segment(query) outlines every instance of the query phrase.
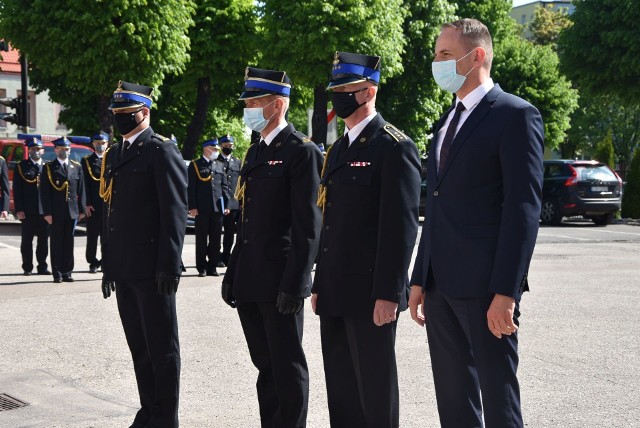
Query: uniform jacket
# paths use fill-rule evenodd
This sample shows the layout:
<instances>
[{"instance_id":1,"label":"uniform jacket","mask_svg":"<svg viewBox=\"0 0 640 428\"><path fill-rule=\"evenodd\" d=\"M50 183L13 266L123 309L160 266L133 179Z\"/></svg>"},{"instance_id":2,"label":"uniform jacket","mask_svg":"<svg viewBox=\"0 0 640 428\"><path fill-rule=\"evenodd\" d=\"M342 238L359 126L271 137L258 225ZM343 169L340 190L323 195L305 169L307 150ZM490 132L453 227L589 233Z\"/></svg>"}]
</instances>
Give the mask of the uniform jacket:
<instances>
[{"instance_id":1,"label":"uniform jacket","mask_svg":"<svg viewBox=\"0 0 640 428\"><path fill-rule=\"evenodd\" d=\"M171 140L157 135L149 126L121 156L122 141L112 145L102 158L105 163L104 183L105 191L111 186L111 202L105 205L102 257L102 267L105 280L155 280L157 272L181 275L181 255L186 226L187 212L187 174L184 162L175 144Z\"/></svg>"},{"instance_id":2,"label":"uniform jacket","mask_svg":"<svg viewBox=\"0 0 640 428\"><path fill-rule=\"evenodd\" d=\"M68 161L67 170L66 175L59 160L55 159L44 164L41 172L40 181L40 200L42 208L42 213L44 216L51 215L55 221L56 218L67 218L78 219L80 214L85 212L85 198L84 183L82 169L79 163L71 160ZM57 191L56 187L59 189L67 183L69 186Z\"/></svg>"},{"instance_id":3,"label":"uniform jacket","mask_svg":"<svg viewBox=\"0 0 640 428\"><path fill-rule=\"evenodd\" d=\"M6 160L0 155L0 211L9 211L10 203L9 187L8 176L8 170Z\"/></svg>"},{"instance_id":4,"label":"uniform jacket","mask_svg":"<svg viewBox=\"0 0 640 428\"><path fill-rule=\"evenodd\" d=\"M227 208L231 210L235 210L239 209L239 202L235 199L234 194L236 189L241 166L241 161L237 158L233 156L230 156L229 161L226 161L222 154L218 157L217 161L222 164L228 186L228 204Z\"/></svg>"},{"instance_id":5,"label":"uniform jacket","mask_svg":"<svg viewBox=\"0 0 640 428\"><path fill-rule=\"evenodd\" d=\"M537 109L522 99L504 92L496 85L480 102L471 113L454 138L446 166L437 174L433 143L428 158L425 221L411 280L412 284L425 286L428 291L427 274L430 267L438 283L438 289L445 295L460 298L482 297L497 293L520 299L522 292L528 289L527 274L537 235L539 223L543 174L543 122ZM436 126L434 136L446 120L447 112Z\"/></svg>"},{"instance_id":6,"label":"uniform jacket","mask_svg":"<svg viewBox=\"0 0 640 428\"><path fill-rule=\"evenodd\" d=\"M188 205L189 209L198 209L199 215L206 215L213 212L221 213L223 205L227 209L228 197L228 187L223 167L223 165L216 161L210 162L204 158L200 158L191 162L188 167Z\"/></svg>"},{"instance_id":7,"label":"uniform jacket","mask_svg":"<svg viewBox=\"0 0 640 428\"><path fill-rule=\"evenodd\" d=\"M96 213L101 214L103 211L103 201L99 194L101 170L102 160L95 153L82 158L81 163L85 184L86 204L91 206L95 209Z\"/></svg>"},{"instance_id":8,"label":"uniform jacket","mask_svg":"<svg viewBox=\"0 0 640 428\"><path fill-rule=\"evenodd\" d=\"M318 296L316 314L321 315L344 316L371 316L376 299L398 302L400 311L407 308L408 270L418 230L418 211L420 187L420 162L417 148L413 141L389 124L378 113L346 150L342 151L349 141L346 135L336 142L329 153L322 181L326 188L326 197L321 239L313 290Z\"/></svg>"},{"instance_id":9,"label":"uniform jacket","mask_svg":"<svg viewBox=\"0 0 640 428\"><path fill-rule=\"evenodd\" d=\"M16 212L23 211L26 216L34 216L40 214L39 187L40 174L42 167L33 163L30 159L19 161L14 171L13 182L14 203Z\"/></svg>"},{"instance_id":10,"label":"uniform jacket","mask_svg":"<svg viewBox=\"0 0 640 428\"><path fill-rule=\"evenodd\" d=\"M234 297L237 301L264 302L275 301L279 290L301 298L310 295L310 273L317 251L321 214L316 204L323 156L316 145L294 129L289 123L258 156L258 144L250 146L240 173L240 179L245 188L237 239L223 282L231 283Z\"/></svg>"}]
</instances>

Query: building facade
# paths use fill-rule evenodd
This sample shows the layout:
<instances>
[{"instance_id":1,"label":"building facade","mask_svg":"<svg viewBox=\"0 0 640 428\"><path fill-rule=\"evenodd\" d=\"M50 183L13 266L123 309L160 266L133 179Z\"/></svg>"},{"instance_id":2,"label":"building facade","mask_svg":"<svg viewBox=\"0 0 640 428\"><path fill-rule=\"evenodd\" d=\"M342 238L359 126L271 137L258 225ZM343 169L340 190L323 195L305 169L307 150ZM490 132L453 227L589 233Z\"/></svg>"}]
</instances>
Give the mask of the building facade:
<instances>
[{"instance_id":1,"label":"building facade","mask_svg":"<svg viewBox=\"0 0 640 428\"><path fill-rule=\"evenodd\" d=\"M525 4L511 8L510 16L520 25L524 27L524 31L523 36L526 38L530 38L531 34L529 30L529 24L534 18L535 10L540 7L544 7L556 12L565 8L568 14L572 14L575 8L571 0L535 0Z\"/></svg>"}]
</instances>

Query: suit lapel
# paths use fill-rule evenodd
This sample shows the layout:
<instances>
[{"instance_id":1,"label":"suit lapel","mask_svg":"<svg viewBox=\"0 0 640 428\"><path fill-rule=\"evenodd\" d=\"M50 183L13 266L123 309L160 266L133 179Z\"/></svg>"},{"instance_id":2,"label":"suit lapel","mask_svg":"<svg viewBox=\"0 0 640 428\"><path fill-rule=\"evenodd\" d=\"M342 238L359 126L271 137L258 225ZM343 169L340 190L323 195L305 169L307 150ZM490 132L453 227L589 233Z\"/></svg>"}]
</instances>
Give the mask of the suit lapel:
<instances>
[{"instance_id":1,"label":"suit lapel","mask_svg":"<svg viewBox=\"0 0 640 428\"><path fill-rule=\"evenodd\" d=\"M455 159L467 140L472 136L472 133L478 125L492 109L495 102L502 91L497 83L481 100L465 121L460 129L453 139L450 152L444 168L438 174L438 183L443 180Z\"/></svg>"},{"instance_id":2,"label":"suit lapel","mask_svg":"<svg viewBox=\"0 0 640 428\"><path fill-rule=\"evenodd\" d=\"M118 143L117 147L119 155L119 159L117 163L113 168L113 170L117 170L137 157L140 153L144 147L145 142L148 141L149 137L154 131L149 127L139 135L131 146L123 153L121 148L123 143Z\"/></svg>"},{"instance_id":3,"label":"suit lapel","mask_svg":"<svg viewBox=\"0 0 640 428\"><path fill-rule=\"evenodd\" d=\"M265 164L272 159L276 152L281 149L283 145L290 135L294 130L293 124L288 124L282 131L278 133L268 146L258 155L257 152L259 147L256 147L253 160L248 162L245 172L246 173L257 167Z\"/></svg>"}]
</instances>

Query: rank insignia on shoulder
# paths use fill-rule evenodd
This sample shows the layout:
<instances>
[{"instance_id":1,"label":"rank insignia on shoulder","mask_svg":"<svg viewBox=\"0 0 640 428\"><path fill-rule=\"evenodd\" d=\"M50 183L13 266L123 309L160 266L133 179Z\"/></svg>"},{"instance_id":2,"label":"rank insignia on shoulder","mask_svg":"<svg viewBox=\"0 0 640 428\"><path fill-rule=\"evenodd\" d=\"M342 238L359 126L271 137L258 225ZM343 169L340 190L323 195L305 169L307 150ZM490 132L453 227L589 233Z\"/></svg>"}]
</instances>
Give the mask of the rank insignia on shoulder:
<instances>
[{"instance_id":1,"label":"rank insignia on shoulder","mask_svg":"<svg viewBox=\"0 0 640 428\"><path fill-rule=\"evenodd\" d=\"M313 142L310 138L306 137L302 139L302 142L305 143L311 143Z\"/></svg>"},{"instance_id":2,"label":"rank insignia on shoulder","mask_svg":"<svg viewBox=\"0 0 640 428\"><path fill-rule=\"evenodd\" d=\"M409 139L404 133L399 130L394 126L390 124L386 124L383 129L397 141Z\"/></svg>"},{"instance_id":3,"label":"rank insignia on shoulder","mask_svg":"<svg viewBox=\"0 0 640 428\"><path fill-rule=\"evenodd\" d=\"M284 162L281 160L270 160L272 161L268 161L267 164L271 166L279 164L281 164Z\"/></svg>"},{"instance_id":4,"label":"rank insignia on shoulder","mask_svg":"<svg viewBox=\"0 0 640 428\"><path fill-rule=\"evenodd\" d=\"M349 162L348 164L352 167L366 167L371 165L371 162L364 162L358 161L360 162Z\"/></svg>"}]
</instances>

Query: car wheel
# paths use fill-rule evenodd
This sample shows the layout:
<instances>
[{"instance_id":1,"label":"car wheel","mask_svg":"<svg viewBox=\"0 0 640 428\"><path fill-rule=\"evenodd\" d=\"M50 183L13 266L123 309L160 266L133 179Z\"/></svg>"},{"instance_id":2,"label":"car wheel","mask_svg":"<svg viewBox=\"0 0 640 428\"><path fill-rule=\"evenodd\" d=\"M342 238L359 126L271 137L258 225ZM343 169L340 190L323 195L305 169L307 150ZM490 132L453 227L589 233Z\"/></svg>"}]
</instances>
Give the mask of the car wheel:
<instances>
[{"instance_id":1,"label":"car wheel","mask_svg":"<svg viewBox=\"0 0 640 428\"><path fill-rule=\"evenodd\" d=\"M611 213L610 213L598 216L593 216L592 219L595 224L599 226L605 226L609 224L613 219L613 214Z\"/></svg>"},{"instance_id":2,"label":"car wheel","mask_svg":"<svg viewBox=\"0 0 640 428\"><path fill-rule=\"evenodd\" d=\"M549 225L559 225L562 219L562 215L560 213L559 207L556 201L550 199L546 199L542 201L541 217L542 224Z\"/></svg>"}]
</instances>

